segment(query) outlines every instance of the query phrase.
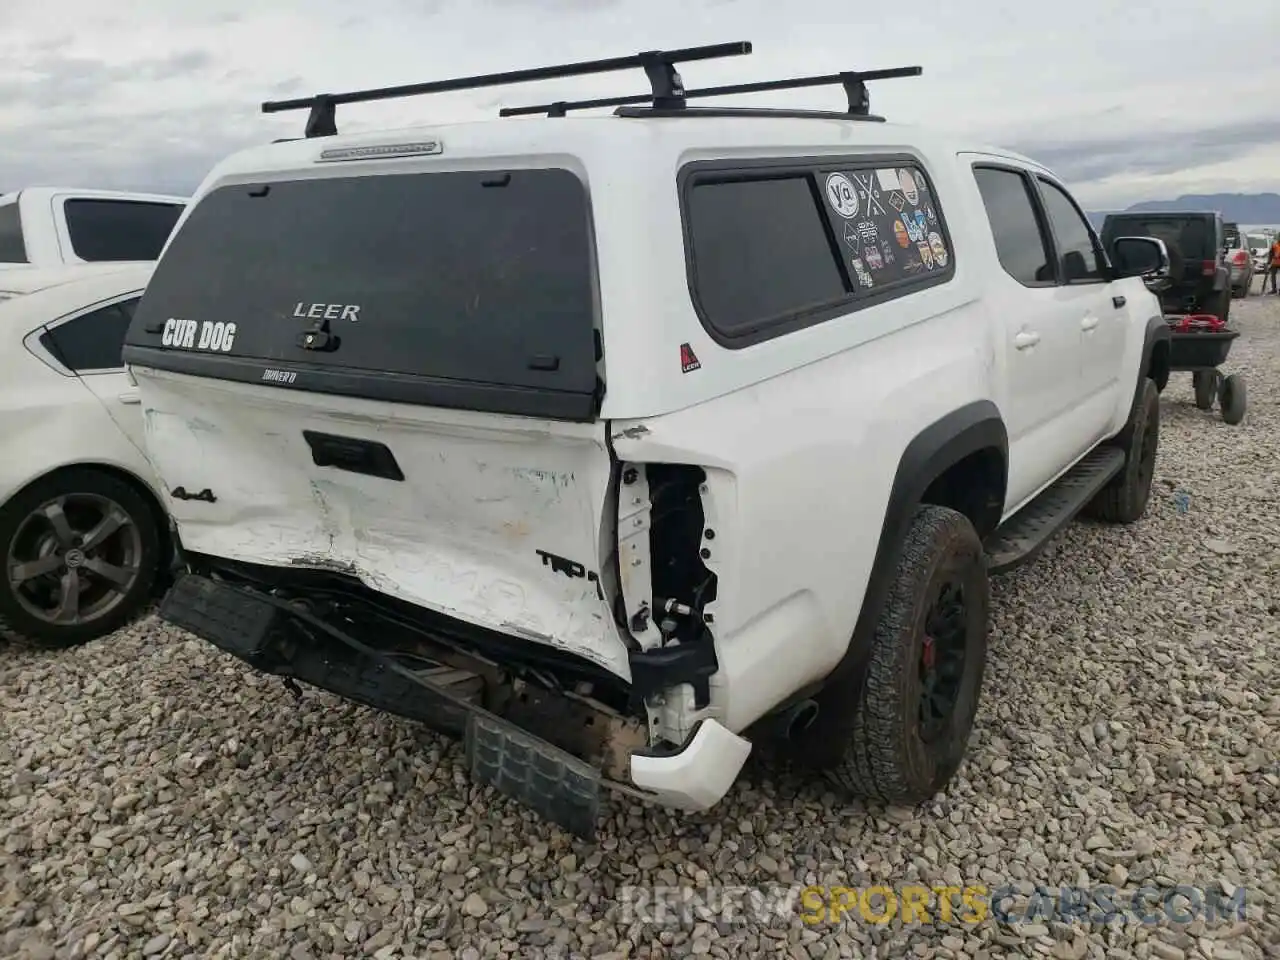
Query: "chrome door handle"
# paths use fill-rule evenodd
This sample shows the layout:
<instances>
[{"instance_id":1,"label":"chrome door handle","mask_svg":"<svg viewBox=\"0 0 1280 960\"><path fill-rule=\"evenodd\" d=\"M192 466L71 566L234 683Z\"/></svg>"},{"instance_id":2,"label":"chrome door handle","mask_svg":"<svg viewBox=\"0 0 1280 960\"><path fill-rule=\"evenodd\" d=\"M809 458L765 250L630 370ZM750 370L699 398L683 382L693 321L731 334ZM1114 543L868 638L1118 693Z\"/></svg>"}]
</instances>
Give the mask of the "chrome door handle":
<instances>
[{"instance_id":1,"label":"chrome door handle","mask_svg":"<svg viewBox=\"0 0 1280 960\"><path fill-rule=\"evenodd\" d=\"M1095 316L1086 316L1081 323L1081 329L1087 331L1092 330L1098 326L1100 320Z\"/></svg>"},{"instance_id":2,"label":"chrome door handle","mask_svg":"<svg viewBox=\"0 0 1280 960\"><path fill-rule=\"evenodd\" d=\"M140 404L141 400L139 391L129 391L118 394L118 400L123 404Z\"/></svg>"},{"instance_id":3,"label":"chrome door handle","mask_svg":"<svg viewBox=\"0 0 1280 960\"><path fill-rule=\"evenodd\" d=\"M1017 334L1014 339L1014 344L1017 349L1022 350L1027 349L1037 344L1040 340L1040 334L1028 331L1024 331Z\"/></svg>"}]
</instances>

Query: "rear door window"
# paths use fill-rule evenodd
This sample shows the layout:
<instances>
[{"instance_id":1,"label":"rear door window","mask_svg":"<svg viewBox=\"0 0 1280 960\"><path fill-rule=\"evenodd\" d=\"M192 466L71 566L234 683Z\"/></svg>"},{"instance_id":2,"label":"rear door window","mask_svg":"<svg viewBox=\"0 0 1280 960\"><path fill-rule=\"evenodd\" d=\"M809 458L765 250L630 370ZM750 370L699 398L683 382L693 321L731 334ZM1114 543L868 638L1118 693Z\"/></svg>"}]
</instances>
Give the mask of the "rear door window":
<instances>
[{"instance_id":1,"label":"rear door window","mask_svg":"<svg viewBox=\"0 0 1280 960\"><path fill-rule=\"evenodd\" d=\"M146 362L197 373L355 396L531 415L591 419L597 392L594 263L587 195L583 181L566 169L527 169L314 178L218 188L197 203L160 262L130 333L130 345L164 351Z\"/></svg>"},{"instance_id":2,"label":"rear door window","mask_svg":"<svg viewBox=\"0 0 1280 960\"><path fill-rule=\"evenodd\" d=\"M985 207L1001 267L1014 279L1028 287L1056 285L1056 279L1050 245L1035 208L1029 181L1023 174L1003 168L979 167L973 172Z\"/></svg>"},{"instance_id":3,"label":"rear door window","mask_svg":"<svg viewBox=\"0 0 1280 960\"><path fill-rule=\"evenodd\" d=\"M168 237L184 208L181 204L89 198L67 199L63 206L70 242L75 255L82 260L93 262L118 261L150 261L158 258Z\"/></svg>"}]
</instances>

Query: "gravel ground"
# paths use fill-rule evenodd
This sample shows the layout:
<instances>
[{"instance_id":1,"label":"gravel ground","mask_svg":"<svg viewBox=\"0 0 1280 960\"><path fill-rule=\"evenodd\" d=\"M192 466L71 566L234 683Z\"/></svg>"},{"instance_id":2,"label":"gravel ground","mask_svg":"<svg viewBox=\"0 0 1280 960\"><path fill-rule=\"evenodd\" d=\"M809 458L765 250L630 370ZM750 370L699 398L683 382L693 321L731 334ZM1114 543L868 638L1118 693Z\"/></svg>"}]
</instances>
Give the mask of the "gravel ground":
<instances>
[{"instance_id":1,"label":"gravel ground","mask_svg":"<svg viewBox=\"0 0 1280 960\"><path fill-rule=\"evenodd\" d=\"M55 957L591 956L865 956L1280 957L1280 635L1280 349L1280 297L1235 305L1242 331L1228 366L1246 374L1252 407L1244 424L1234 428L1193 408L1188 374L1177 374L1164 399L1161 454L1150 516L1128 531L1077 523L1041 561L997 583L989 679L970 759L948 792L920 811L867 809L754 763L722 806L706 816L683 817L616 802L595 846L583 844L466 782L458 746L406 723L310 690L299 708L280 686L151 618L105 641L53 655L8 651L0 657L0 956ZM1246 892L1245 921L1101 925L1045 919L1032 924L807 925L798 918L656 926L628 917L618 901L626 885L876 884L1016 884L1026 905L1036 885L1195 886Z\"/></svg>"}]
</instances>

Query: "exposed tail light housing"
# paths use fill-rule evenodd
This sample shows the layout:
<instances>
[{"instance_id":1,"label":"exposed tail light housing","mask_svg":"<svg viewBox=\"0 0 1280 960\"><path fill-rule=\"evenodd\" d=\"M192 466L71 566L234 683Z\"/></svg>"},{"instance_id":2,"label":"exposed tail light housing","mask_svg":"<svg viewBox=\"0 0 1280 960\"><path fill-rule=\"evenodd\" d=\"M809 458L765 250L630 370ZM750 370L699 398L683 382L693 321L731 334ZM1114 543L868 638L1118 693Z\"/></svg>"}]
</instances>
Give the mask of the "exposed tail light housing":
<instances>
[{"instance_id":1,"label":"exposed tail light housing","mask_svg":"<svg viewBox=\"0 0 1280 960\"><path fill-rule=\"evenodd\" d=\"M1243 250L1236 250L1232 256L1232 262L1238 265L1245 265L1248 261L1249 257L1247 252Z\"/></svg>"}]
</instances>

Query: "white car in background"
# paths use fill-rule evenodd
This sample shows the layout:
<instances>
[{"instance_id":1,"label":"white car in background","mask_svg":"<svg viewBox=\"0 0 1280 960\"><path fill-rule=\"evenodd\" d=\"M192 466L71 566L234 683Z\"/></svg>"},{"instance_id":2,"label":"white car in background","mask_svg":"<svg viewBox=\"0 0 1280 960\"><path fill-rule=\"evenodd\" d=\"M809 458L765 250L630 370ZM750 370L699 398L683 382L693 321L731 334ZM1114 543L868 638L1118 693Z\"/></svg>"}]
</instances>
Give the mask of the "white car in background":
<instances>
[{"instance_id":1,"label":"white car in background","mask_svg":"<svg viewBox=\"0 0 1280 960\"><path fill-rule=\"evenodd\" d=\"M143 447L140 396L122 366L121 351L126 329L154 267L149 264L92 264L0 271L0 560L0 638L46 647L67 647L100 637L127 623L148 603L168 555L167 521Z\"/></svg>"},{"instance_id":2,"label":"white car in background","mask_svg":"<svg viewBox=\"0 0 1280 960\"><path fill-rule=\"evenodd\" d=\"M170 195L65 187L30 187L0 195L0 277L13 270L104 262L154 262L187 202L186 198Z\"/></svg>"}]
</instances>

